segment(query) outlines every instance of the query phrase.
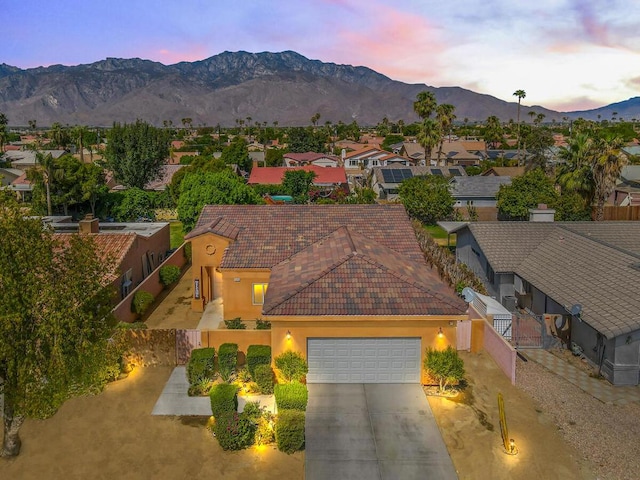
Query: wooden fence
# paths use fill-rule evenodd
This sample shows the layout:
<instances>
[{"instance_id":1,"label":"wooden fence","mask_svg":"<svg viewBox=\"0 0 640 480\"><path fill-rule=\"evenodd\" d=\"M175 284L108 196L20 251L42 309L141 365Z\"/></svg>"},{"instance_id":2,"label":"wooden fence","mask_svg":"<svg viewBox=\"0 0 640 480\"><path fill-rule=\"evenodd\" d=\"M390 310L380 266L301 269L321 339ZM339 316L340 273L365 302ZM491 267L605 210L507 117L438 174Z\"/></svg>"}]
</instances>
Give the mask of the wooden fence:
<instances>
[{"instance_id":1,"label":"wooden fence","mask_svg":"<svg viewBox=\"0 0 640 480\"><path fill-rule=\"evenodd\" d=\"M640 205L626 206L616 206L608 205L604 207L604 221L636 221L640 220ZM595 209L593 209L592 214L592 218L595 218Z\"/></svg>"}]
</instances>

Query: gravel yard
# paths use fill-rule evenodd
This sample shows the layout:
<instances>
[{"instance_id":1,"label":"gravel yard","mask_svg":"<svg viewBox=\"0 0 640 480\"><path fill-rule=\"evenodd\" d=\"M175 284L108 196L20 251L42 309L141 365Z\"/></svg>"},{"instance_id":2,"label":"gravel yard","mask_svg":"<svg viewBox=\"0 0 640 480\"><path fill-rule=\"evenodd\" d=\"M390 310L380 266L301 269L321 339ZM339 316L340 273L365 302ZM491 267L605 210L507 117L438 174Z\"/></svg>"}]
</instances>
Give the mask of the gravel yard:
<instances>
[{"instance_id":1,"label":"gravel yard","mask_svg":"<svg viewBox=\"0 0 640 480\"><path fill-rule=\"evenodd\" d=\"M640 478L640 404L616 405L605 404L543 367L532 361L524 362L518 358L516 378L517 386L533 399L540 411L552 418L564 440L583 456L600 480L631 480Z\"/></svg>"}]
</instances>

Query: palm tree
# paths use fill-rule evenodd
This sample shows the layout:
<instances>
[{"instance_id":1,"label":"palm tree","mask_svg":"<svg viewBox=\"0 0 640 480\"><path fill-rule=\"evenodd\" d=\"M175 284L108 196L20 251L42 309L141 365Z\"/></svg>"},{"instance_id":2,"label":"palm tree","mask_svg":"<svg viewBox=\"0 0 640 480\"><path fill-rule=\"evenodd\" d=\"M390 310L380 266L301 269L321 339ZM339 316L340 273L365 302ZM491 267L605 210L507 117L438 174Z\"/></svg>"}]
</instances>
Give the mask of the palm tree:
<instances>
[{"instance_id":1,"label":"palm tree","mask_svg":"<svg viewBox=\"0 0 640 480\"><path fill-rule=\"evenodd\" d=\"M454 113L455 109L455 106L448 104L441 104L436 107L436 120L438 124L440 136L439 142L438 159L438 164L440 164L444 139L444 136L449 133L453 121L456 117Z\"/></svg>"},{"instance_id":2,"label":"palm tree","mask_svg":"<svg viewBox=\"0 0 640 480\"><path fill-rule=\"evenodd\" d=\"M315 129L320 118L321 117L319 113L315 113L311 118L311 121L313 125L314 129Z\"/></svg>"},{"instance_id":3,"label":"palm tree","mask_svg":"<svg viewBox=\"0 0 640 480\"><path fill-rule=\"evenodd\" d=\"M620 153L623 145L622 139L618 137L608 139L604 138L596 140L594 147L594 156L592 165L594 192L596 207L595 220L600 221L604 220L604 205L613 191L622 170L626 163L626 157Z\"/></svg>"},{"instance_id":4,"label":"palm tree","mask_svg":"<svg viewBox=\"0 0 640 480\"><path fill-rule=\"evenodd\" d=\"M562 187L562 193L567 192L574 192L579 194L583 199L586 205L590 205L593 199L594 194L592 170L592 163L593 141L589 136L583 133L580 133L569 140L567 147L562 147L559 152L559 158L564 161L558 166L556 176L556 182Z\"/></svg>"},{"instance_id":5,"label":"palm tree","mask_svg":"<svg viewBox=\"0 0 640 480\"><path fill-rule=\"evenodd\" d=\"M80 153L80 159L83 164L84 162L84 141L89 133L86 126L76 125L72 130L72 136Z\"/></svg>"},{"instance_id":6,"label":"palm tree","mask_svg":"<svg viewBox=\"0 0 640 480\"><path fill-rule=\"evenodd\" d=\"M488 145L493 149L497 148L497 147L502 141L504 136L504 132L498 116L491 116L486 119L483 138Z\"/></svg>"},{"instance_id":7,"label":"palm tree","mask_svg":"<svg viewBox=\"0 0 640 480\"><path fill-rule=\"evenodd\" d=\"M518 97L517 121L518 128L517 131L517 151L518 162L520 163L521 156L520 147L520 118L521 100L526 97L526 93L524 90L520 89L514 92L513 95Z\"/></svg>"},{"instance_id":8,"label":"palm tree","mask_svg":"<svg viewBox=\"0 0 640 480\"><path fill-rule=\"evenodd\" d=\"M431 116L435 109L437 104L434 94L428 91L423 91L417 94L417 99L413 105L413 109L420 118L424 120Z\"/></svg>"},{"instance_id":9,"label":"palm tree","mask_svg":"<svg viewBox=\"0 0 640 480\"><path fill-rule=\"evenodd\" d=\"M424 148L425 156L425 164L429 165L433 149L437 145L440 140L440 130L435 120L427 118L425 118L422 123L420 129L416 138L419 144Z\"/></svg>"},{"instance_id":10,"label":"palm tree","mask_svg":"<svg viewBox=\"0 0 640 480\"><path fill-rule=\"evenodd\" d=\"M51 182L53 178L53 174L54 160L50 152L45 155L41 152L36 152L36 160L40 167L44 182L46 191L47 211L48 216L52 216L52 209L50 187Z\"/></svg>"}]
</instances>

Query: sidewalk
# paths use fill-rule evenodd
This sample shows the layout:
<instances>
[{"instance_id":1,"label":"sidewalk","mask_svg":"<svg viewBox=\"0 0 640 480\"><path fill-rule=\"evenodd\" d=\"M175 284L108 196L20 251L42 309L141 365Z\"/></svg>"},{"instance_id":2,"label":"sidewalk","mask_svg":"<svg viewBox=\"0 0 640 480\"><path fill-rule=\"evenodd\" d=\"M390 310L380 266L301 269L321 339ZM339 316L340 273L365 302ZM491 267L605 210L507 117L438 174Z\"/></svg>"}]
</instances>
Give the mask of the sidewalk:
<instances>
[{"instance_id":1,"label":"sidewalk","mask_svg":"<svg viewBox=\"0 0 640 480\"><path fill-rule=\"evenodd\" d=\"M544 349L522 349L518 351L528 359L532 360L550 370L604 403L622 405L632 402L640 402L640 387L636 386L614 386L605 380L591 377L583 371L571 365L562 359Z\"/></svg>"}]
</instances>

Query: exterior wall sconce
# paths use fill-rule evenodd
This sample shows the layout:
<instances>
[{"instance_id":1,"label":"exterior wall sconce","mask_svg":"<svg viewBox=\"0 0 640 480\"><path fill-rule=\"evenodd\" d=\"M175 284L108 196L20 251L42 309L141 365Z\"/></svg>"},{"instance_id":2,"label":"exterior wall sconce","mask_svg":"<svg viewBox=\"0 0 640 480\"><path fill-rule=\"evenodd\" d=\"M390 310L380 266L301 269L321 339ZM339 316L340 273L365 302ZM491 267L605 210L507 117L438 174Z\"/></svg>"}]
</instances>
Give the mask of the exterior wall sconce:
<instances>
[{"instance_id":1,"label":"exterior wall sconce","mask_svg":"<svg viewBox=\"0 0 640 480\"><path fill-rule=\"evenodd\" d=\"M518 452L518 450L514 439L510 439L509 442L509 449L508 454L512 455L516 455Z\"/></svg>"},{"instance_id":2,"label":"exterior wall sconce","mask_svg":"<svg viewBox=\"0 0 640 480\"><path fill-rule=\"evenodd\" d=\"M439 327L438 335L437 333L438 338L443 338L444 336L444 335L443 331L441 327Z\"/></svg>"},{"instance_id":3,"label":"exterior wall sconce","mask_svg":"<svg viewBox=\"0 0 640 480\"><path fill-rule=\"evenodd\" d=\"M288 330L287 329L286 338L287 340L291 340L291 332Z\"/></svg>"}]
</instances>

